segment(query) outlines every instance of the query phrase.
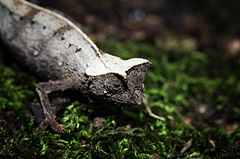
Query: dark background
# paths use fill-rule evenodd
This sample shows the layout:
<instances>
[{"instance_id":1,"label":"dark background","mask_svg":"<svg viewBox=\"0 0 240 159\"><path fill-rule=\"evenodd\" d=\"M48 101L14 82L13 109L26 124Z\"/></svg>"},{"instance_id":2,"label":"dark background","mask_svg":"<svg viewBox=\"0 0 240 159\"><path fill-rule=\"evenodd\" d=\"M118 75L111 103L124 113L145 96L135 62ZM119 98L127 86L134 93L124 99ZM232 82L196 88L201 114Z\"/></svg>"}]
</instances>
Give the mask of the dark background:
<instances>
[{"instance_id":1,"label":"dark background","mask_svg":"<svg viewBox=\"0 0 240 159\"><path fill-rule=\"evenodd\" d=\"M74 18L78 22L88 27L91 33L98 33L97 40L102 40L106 38L129 39L139 41L146 41L154 43L159 38L171 37L183 39L189 39L196 49L203 50L213 49L222 53L228 52L229 56L235 56L239 51L239 43L240 23L239 6L240 2L236 0L231 0L227 1L223 0L204 0L200 1L182 0L173 0L169 1L165 0L113 0L67 0L50 0L52 1L42 0L37 3L45 7L55 8Z\"/></svg>"}]
</instances>

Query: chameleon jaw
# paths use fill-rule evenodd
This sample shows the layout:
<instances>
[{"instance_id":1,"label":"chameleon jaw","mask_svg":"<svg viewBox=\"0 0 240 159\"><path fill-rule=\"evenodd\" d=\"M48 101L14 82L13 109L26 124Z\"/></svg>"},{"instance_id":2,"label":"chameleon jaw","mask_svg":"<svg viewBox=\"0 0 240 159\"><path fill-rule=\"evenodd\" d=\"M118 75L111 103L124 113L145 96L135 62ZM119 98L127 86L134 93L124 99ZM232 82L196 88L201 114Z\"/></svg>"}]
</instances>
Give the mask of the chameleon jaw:
<instances>
[{"instance_id":1,"label":"chameleon jaw","mask_svg":"<svg viewBox=\"0 0 240 159\"><path fill-rule=\"evenodd\" d=\"M88 78L90 78L92 82L89 88L94 95L116 103L135 104L139 105L142 104L145 97L144 92L144 76L150 66L150 63L142 63L144 64L139 64L134 66L126 71L126 76L125 78L122 76L116 73L109 73L101 75L95 76L91 76Z\"/></svg>"}]
</instances>

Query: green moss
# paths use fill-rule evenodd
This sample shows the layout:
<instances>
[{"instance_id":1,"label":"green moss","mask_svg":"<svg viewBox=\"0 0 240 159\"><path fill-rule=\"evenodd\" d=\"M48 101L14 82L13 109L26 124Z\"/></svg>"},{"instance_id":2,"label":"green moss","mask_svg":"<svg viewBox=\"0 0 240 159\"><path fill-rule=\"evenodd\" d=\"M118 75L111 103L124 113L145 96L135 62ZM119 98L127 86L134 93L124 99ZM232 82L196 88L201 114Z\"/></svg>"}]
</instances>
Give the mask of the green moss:
<instances>
[{"instance_id":1,"label":"green moss","mask_svg":"<svg viewBox=\"0 0 240 159\"><path fill-rule=\"evenodd\" d=\"M64 134L57 134L49 129L38 133L34 132L37 125L28 114L29 110L28 103L38 100L35 91L37 80L19 69L14 64L6 65L4 57L4 51L0 50L0 107L2 118L8 122L7 125L3 123L0 132L0 157L37 158L136 158L149 159L155 152L162 158L236 158L239 152L240 142L240 132L239 125L232 134L226 133L223 126L212 125L204 121L204 116L196 112L198 106L204 104L208 106L209 111L217 111L224 114L227 119L233 123L239 122L239 99L240 91L238 82L239 80L239 72L233 67L232 62L225 61L220 59L216 60L207 53L192 51L188 49L183 52L178 50L178 53L166 51L162 49L148 44L128 42L122 43L114 41L109 41L99 44L102 50L113 53L123 58L138 57L148 58L153 64L145 79L146 90L146 94L153 112L168 119L167 123L149 117L143 106L137 106L117 105L89 100L85 103L74 102L58 114L58 121L65 126L67 132ZM200 125L195 127L184 124L182 120L186 116L198 121ZM104 126L95 128L93 122L94 117L100 117L105 117ZM192 138L192 144L186 152L180 153L185 143ZM216 148L210 144L209 140L213 140L216 145ZM11 116L11 112L16 112Z\"/></svg>"},{"instance_id":2,"label":"green moss","mask_svg":"<svg viewBox=\"0 0 240 159\"><path fill-rule=\"evenodd\" d=\"M11 108L15 109L19 109L26 108L26 105L27 101L34 100L33 98L35 98L36 94L34 91L36 84L36 80L32 77L23 72L20 72L16 65L12 64L11 67L9 66L4 65L4 59L3 55L4 55L2 50L0 50L0 55L1 53L0 60L0 107L0 111L7 108L7 109Z\"/></svg>"}]
</instances>

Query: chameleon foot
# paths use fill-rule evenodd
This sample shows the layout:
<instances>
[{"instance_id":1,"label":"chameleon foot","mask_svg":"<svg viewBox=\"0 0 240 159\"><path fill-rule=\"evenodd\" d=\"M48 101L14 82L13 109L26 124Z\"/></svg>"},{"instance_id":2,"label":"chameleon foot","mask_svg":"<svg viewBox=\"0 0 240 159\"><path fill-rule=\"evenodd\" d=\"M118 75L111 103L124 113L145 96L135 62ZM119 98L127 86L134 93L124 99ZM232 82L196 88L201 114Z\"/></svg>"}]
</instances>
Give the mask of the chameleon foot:
<instances>
[{"instance_id":1,"label":"chameleon foot","mask_svg":"<svg viewBox=\"0 0 240 159\"><path fill-rule=\"evenodd\" d=\"M59 124L55 119L45 119L45 120L41 122L36 130L36 132L42 131L44 130L50 125L51 128L56 132L61 133L65 133L65 129L63 125Z\"/></svg>"},{"instance_id":2,"label":"chameleon foot","mask_svg":"<svg viewBox=\"0 0 240 159\"><path fill-rule=\"evenodd\" d=\"M65 130L64 126L60 124L54 119L50 119L49 123L51 128L56 132L61 133L65 133L66 130Z\"/></svg>"},{"instance_id":3,"label":"chameleon foot","mask_svg":"<svg viewBox=\"0 0 240 159\"><path fill-rule=\"evenodd\" d=\"M58 98L54 98L51 102L52 108L52 114L56 115L58 111L59 112L62 109L68 104L70 103L70 99L65 97L56 97ZM30 103L29 105L34 115L34 118L37 123L40 123L44 121L45 119L45 117L43 113L42 108L40 103Z\"/></svg>"}]
</instances>

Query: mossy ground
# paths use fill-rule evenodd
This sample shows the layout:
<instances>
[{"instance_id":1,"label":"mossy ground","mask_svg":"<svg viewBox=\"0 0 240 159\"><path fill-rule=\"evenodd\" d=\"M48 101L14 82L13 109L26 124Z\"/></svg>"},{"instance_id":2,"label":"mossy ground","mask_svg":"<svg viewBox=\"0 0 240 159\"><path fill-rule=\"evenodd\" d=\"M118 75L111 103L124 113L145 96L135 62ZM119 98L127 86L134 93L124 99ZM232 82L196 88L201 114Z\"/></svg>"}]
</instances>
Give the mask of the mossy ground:
<instances>
[{"instance_id":1,"label":"mossy ground","mask_svg":"<svg viewBox=\"0 0 240 159\"><path fill-rule=\"evenodd\" d=\"M113 53L123 58L138 57L148 58L153 64L145 79L146 94L153 112L159 115L167 118L167 122L154 119L148 116L144 106L115 105L108 103L96 102L90 99L86 99L87 102L74 102L58 114L58 121L65 126L67 132L64 134L57 134L49 129L45 131L34 133L37 124L35 124L28 105L29 103L39 101L35 90L38 80L20 69L13 63L8 63L6 59L7 50L1 50L0 55L0 123L2 128L0 130L0 158L136 158L149 159L155 152L161 158L235 158L240 157L240 127L239 122L240 107L239 109L240 102L239 98L240 94L239 72L240 60L226 60L225 58L209 56L213 54L193 51L188 49L177 51L164 51L159 47L143 43L124 42L124 43L109 41L99 44L102 50ZM93 121L94 117L105 117L104 127L94 127ZM192 139L192 144L184 153L180 153L186 142ZM203 105L206 107L207 111L201 114L196 110ZM229 124L235 126L235 129L228 133L226 128ZM191 120L191 124L184 124L185 119ZM216 124L218 120L222 120L222 123Z\"/></svg>"}]
</instances>

